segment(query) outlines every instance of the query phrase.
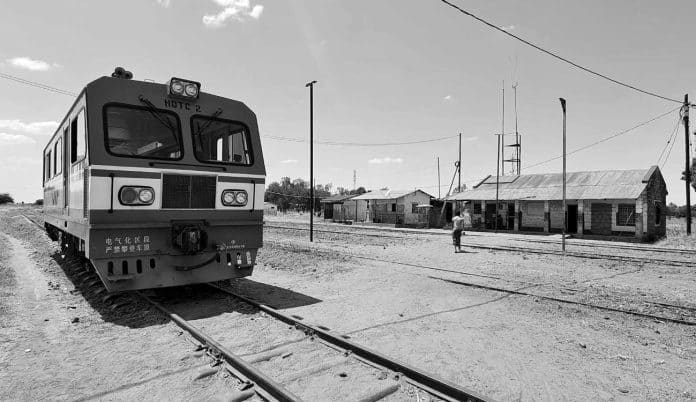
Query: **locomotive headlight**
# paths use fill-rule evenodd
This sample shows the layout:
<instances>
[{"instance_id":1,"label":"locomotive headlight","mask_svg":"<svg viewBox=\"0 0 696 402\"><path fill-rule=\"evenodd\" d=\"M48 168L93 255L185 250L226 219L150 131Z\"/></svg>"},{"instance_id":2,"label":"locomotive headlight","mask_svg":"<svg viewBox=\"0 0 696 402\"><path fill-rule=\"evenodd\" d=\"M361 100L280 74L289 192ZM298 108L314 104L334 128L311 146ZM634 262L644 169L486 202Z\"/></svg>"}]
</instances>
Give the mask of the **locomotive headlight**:
<instances>
[{"instance_id":1,"label":"locomotive headlight","mask_svg":"<svg viewBox=\"0 0 696 402\"><path fill-rule=\"evenodd\" d=\"M118 197L119 201L122 205L135 206L151 205L154 200L154 191L151 187L131 186L124 186L120 188Z\"/></svg>"},{"instance_id":2,"label":"locomotive headlight","mask_svg":"<svg viewBox=\"0 0 696 402\"><path fill-rule=\"evenodd\" d=\"M184 90L184 86L182 82L178 81L173 81L171 84L171 92L175 94L179 95L183 94Z\"/></svg>"},{"instance_id":3,"label":"locomotive headlight","mask_svg":"<svg viewBox=\"0 0 696 402\"><path fill-rule=\"evenodd\" d=\"M236 203L240 205L246 205L248 197L246 191L241 191L236 193L235 198Z\"/></svg>"},{"instance_id":4,"label":"locomotive headlight","mask_svg":"<svg viewBox=\"0 0 696 402\"><path fill-rule=\"evenodd\" d=\"M236 207L243 206L247 204L248 196L247 192L244 190L224 190L221 196L222 205Z\"/></svg>"},{"instance_id":5,"label":"locomotive headlight","mask_svg":"<svg viewBox=\"0 0 696 402\"><path fill-rule=\"evenodd\" d=\"M120 199L122 203L127 204L133 204L137 201L138 195L134 187L123 187L120 192Z\"/></svg>"},{"instance_id":6,"label":"locomotive headlight","mask_svg":"<svg viewBox=\"0 0 696 402\"><path fill-rule=\"evenodd\" d=\"M167 85L167 91L169 96L171 96L192 100L199 98L201 84L195 81L172 77L169 81Z\"/></svg>"},{"instance_id":7,"label":"locomotive headlight","mask_svg":"<svg viewBox=\"0 0 696 402\"><path fill-rule=\"evenodd\" d=\"M185 92L187 96L193 97L197 96L198 92L198 88L193 84L187 84L185 87Z\"/></svg>"},{"instance_id":8,"label":"locomotive headlight","mask_svg":"<svg viewBox=\"0 0 696 402\"><path fill-rule=\"evenodd\" d=\"M223 204L229 206L234 204L235 200L235 196L234 192L230 191L224 191L222 195L222 200Z\"/></svg>"},{"instance_id":9,"label":"locomotive headlight","mask_svg":"<svg viewBox=\"0 0 696 402\"><path fill-rule=\"evenodd\" d=\"M138 197L141 202L145 204L149 204L153 202L154 197L154 193L152 189L148 188L142 188L138 193Z\"/></svg>"}]
</instances>

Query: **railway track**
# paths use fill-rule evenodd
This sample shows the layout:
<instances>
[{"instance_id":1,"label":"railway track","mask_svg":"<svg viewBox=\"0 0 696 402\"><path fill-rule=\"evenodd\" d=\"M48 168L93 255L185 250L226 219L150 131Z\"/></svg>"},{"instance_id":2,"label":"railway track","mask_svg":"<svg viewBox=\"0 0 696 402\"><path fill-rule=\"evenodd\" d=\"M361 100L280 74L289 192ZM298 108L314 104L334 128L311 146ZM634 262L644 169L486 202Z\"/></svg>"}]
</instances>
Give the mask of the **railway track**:
<instances>
[{"instance_id":1,"label":"railway track","mask_svg":"<svg viewBox=\"0 0 696 402\"><path fill-rule=\"evenodd\" d=\"M677 267L688 266L690 267L696 265L696 262L687 260L677 260L657 258L639 257L623 255L613 255L597 253L588 253L572 251L563 252L554 250L512 246L494 246L466 241L464 247L497 251L538 254L541 255L554 255L596 260L603 260L638 263L637 264L651 263ZM400 236L352 231L343 231L319 229L315 229L314 233L340 234L344 235L365 236L383 238L405 239L410 237L404 236ZM309 231L309 228L265 224L264 227L286 230L292 230Z\"/></svg>"},{"instance_id":2,"label":"railway track","mask_svg":"<svg viewBox=\"0 0 696 402\"><path fill-rule=\"evenodd\" d=\"M482 274L406 262L378 258L332 250L333 253L353 258L403 266L422 270L443 272L460 275L502 281L508 284L514 283L524 285L522 288L509 288L479 283L462 281L422 274L420 276L443 281L459 285L490 290L504 293L522 295L550 301L581 306L657 320L690 326L696 326L696 307L644 300L639 303L641 306L663 311L668 310L673 313L673 317L648 313L640 311L598 304L529 292L521 289L530 289L550 284L503 278L499 276ZM580 293L580 289L564 286L557 290ZM298 252L298 249L276 244L275 246L289 252ZM693 320L685 319L693 316Z\"/></svg>"},{"instance_id":3,"label":"railway track","mask_svg":"<svg viewBox=\"0 0 696 402\"><path fill-rule=\"evenodd\" d=\"M475 402L492 400L486 397L403 363L351 341L348 336L336 334L326 327L307 323L302 317L287 315L272 307L245 297L219 285L207 284L210 289L233 297L284 324L288 324L300 332L301 338L293 338L246 356L236 354L212 336L203 332L192 323L176 313L162 301L156 301L154 297L139 291L139 296L156 308L166 317L198 341L207 354L225 364L227 369L246 386L233 396L240 401L256 395L264 400L293 401L303 400L301 396L287 389L293 382L300 381L304 383L310 382L315 378L331 372L341 372L331 377L340 382L339 387L358 391L353 393L351 399L362 401L399 400L418 400L468 401ZM267 374L254 365L260 362L270 362L281 367L295 355L299 360L310 356L307 362L303 362L303 368L294 372L289 368L274 369L283 373L280 377ZM328 395L322 395L321 400L343 400L346 395ZM358 383L346 384L346 378L356 377ZM366 377L366 371L373 374ZM334 387L326 385L327 390ZM318 347L326 350L317 351ZM322 357L316 360L315 355Z\"/></svg>"},{"instance_id":4,"label":"railway track","mask_svg":"<svg viewBox=\"0 0 696 402\"><path fill-rule=\"evenodd\" d=\"M691 255L696 255L696 250L679 248L644 245L640 243L623 244L611 243L607 241L586 239L576 239L570 238L566 240L566 245L572 246L598 248L615 249L661 253L669 253ZM387 228L356 225L346 225L342 227L366 231L393 232L419 236L423 235L434 236L449 236L449 233L444 231L434 232L426 230L397 228ZM519 234L515 236L506 237L507 240L519 242L561 245L561 240L546 239L534 234L527 235ZM469 231L466 236L477 237L487 237L486 232L481 232ZM336 227L336 224L319 223L315 223L315 226ZM308 226L304 223L297 223L288 222L286 223ZM273 227L266 221L265 226ZM497 234L506 234L502 231ZM523 238L523 236L531 237L533 238Z\"/></svg>"},{"instance_id":5,"label":"railway track","mask_svg":"<svg viewBox=\"0 0 696 402\"><path fill-rule=\"evenodd\" d=\"M642 305L663 311L668 310L676 311L681 318L671 317L664 315L652 314L639 311L591 303L544 295L497 286L455 280L427 275L422 275L434 279L441 280L458 285L481 288L505 293L523 295L561 303L579 305L591 308L647 318L692 326L696 325L696 320L689 320L684 317L694 316L696 312L696 307L653 301L641 301ZM517 280L512 280L498 276L475 273L417 264L370 257L349 253L334 251L334 252L349 257L410 267L423 270L444 272L466 276L476 277L525 285L525 290L545 285L545 283L540 283ZM29 217L23 214L28 221L43 229L42 225ZM578 293L578 289L565 286L562 290ZM280 245L276 246L292 252L297 250ZM280 226L280 228L295 230L299 228ZM321 231L323 232L343 234L347 232Z\"/></svg>"}]
</instances>

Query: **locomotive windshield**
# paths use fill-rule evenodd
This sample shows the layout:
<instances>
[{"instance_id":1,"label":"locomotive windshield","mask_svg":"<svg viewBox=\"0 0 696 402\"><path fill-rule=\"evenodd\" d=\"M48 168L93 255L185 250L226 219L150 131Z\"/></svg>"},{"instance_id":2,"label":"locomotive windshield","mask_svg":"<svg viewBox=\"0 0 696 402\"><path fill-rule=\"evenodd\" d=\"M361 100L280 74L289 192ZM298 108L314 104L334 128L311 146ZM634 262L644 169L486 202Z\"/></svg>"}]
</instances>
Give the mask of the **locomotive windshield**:
<instances>
[{"instance_id":1,"label":"locomotive windshield","mask_svg":"<svg viewBox=\"0 0 696 402\"><path fill-rule=\"evenodd\" d=\"M113 155L153 159L165 159L176 160L182 158L182 146L179 121L176 115L170 112L132 106L120 106L110 105L105 108L106 142L107 150Z\"/></svg>"},{"instance_id":2,"label":"locomotive windshield","mask_svg":"<svg viewBox=\"0 0 696 402\"><path fill-rule=\"evenodd\" d=\"M249 136L248 129L243 125L237 122L207 117L193 117L191 122L194 139L194 146L196 158L202 162L207 162L228 163L242 165L251 165L252 161L249 143Z\"/></svg>"}]
</instances>

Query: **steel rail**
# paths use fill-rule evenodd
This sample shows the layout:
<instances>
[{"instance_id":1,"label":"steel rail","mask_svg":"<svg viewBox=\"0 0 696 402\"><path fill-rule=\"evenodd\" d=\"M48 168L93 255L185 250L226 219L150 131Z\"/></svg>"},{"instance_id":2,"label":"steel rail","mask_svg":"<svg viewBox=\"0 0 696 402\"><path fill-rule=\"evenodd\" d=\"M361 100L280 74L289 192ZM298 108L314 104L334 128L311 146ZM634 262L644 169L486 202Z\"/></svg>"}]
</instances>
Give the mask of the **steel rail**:
<instances>
[{"instance_id":1,"label":"steel rail","mask_svg":"<svg viewBox=\"0 0 696 402\"><path fill-rule=\"evenodd\" d=\"M520 290L508 289L485 285L471 283L444 278L430 276L430 278L450 283L464 286L473 287L500 292L525 296L535 297L541 299L563 303L583 306L603 310L627 314L664 321L690 326L696 326L696 322L672 318L634 311L604 306L578 301L571 300L525 292Z\"/></svg>"},{"instance_id":2,"label":"steel rail","mask_svg":"<svg viewBox=\"0 0 696 402\"><path fill-rule=\"evenodd\" d=\"M650 262L658 264L663 264L671 266L689 266L695 264L690 261L651 258L645 258L629 256L598 254L592 254L580 252L566 252L565 255L571 257L588 259L643 263ZM535 254L564 256L562 252L551 250L534 249L527 247L505 246L494 246L472 243L467 243L465 247L498 251L517 252L525 252ZM345 231L315 230L315 232L326 233L355 235L386 238L406 238L403 236L398 236L361 233ZM306 231L309 229L298 227L263 225L266 227L290 230L301 230Z\"/></svg>"},{"instance_id":3,"label":"steel rail","mask_svg":"<svg viewBox=\"0 0 696 402\"><path fill-rule=\"evenodd\" d=\"M348 351L357 356L392 371L402 374L415 385L424 389L436 391L440 396L452 401L481 402L493 400L474 391L467 389L394 359L334 334L317 326L303 322L296 318L285 314L271 307L214 284L208 285L231 295L288 324L305 329L324 341Z\"/></svg>"},{"instance_id":4,"label":"steel rail","mask_svg":"<svg viewBox=\"0 0 696 402\"><path fill-rule=\"evenodd\" d=\"M223 357L226 362L243 375L262 388L269 394L280 401L285 402L298 402L302 400L293 394L275 381L258 370L240 357L234 354L226 348L176 314L169 311L163 306L141 292L135 292L140 296L156 308L171 320L178 326L192 335L195 339L208 348L213 350L216 354Z\"/></svg>"},{"instance_id":5,"label":"steel rail","mask_svg":"<svg viewBox=\"0 0 696 402\"><path fill-rule=\"evenodd\" d=\"M592 308L611 311L661 320L687 325L696 325L696 322L694 322L667 317L638 312L631 310L621 309L564 299L517 291L485 285L459 281L451 280L444 278L422 275L428 278L452 282L457 284L497 291L537 297L560 302L572 304L577 304ZM496 280L500 280L509 283L516 282L534 287L546 285L548 283L539 283L517 280L512 280L490 275L483 275L464 271L460 271L434 267L424 265L391 260L382 259L337 251L332 252L353 258L405 266L421 269L439 271L457 274L467 276L481 277ZM650 301L643 301L643 303L670 308L693 311L696 311L696 307L686 306ZM277 246L281 249L292 252L296 250L282 246ZM566 287L563 289L577 291L576 289Z\"/></svg>"},{"instance_id":6,"label":"steel rail","mask_svg":"<svg viewBox=\"0 0 696 402\"><path fill-rule=\"evenodd\" d=\"M635 246L616 244L607 244L603 243L591 244L583 244L577 241L583 239L569 239L568 244L581 247L590 247L609 248L665 253L696 254L696 249L683 249L667 247L649 246L640 246L637 242ZM420 231L406 229L392 228L387 229L383 228L358 225L345 226L357 231L345 231L341 233L358 233L357 230L401 233L405 234L414 235L445 236L449 236L448 232L438 232ZM507 237L510 240L524 242L535 242L549 244L560 244L560 241L548 239L526 239L521 238ZM264 226L276 228L294 229L298 229L302 230L302 228L276 225L271 225L265 224ZM474 237L485 237L487 236L471 230L467 235ZM329 226L333 225L325 223L319 225ZM301 224L303 223L285 222L291 224ZM392 237L405 238L404 236L394 236ZM379 236L372 234L366 234L369 236ZM599 242L600 240L588 240ZM506 234L500 232L497 234Z\"/></svg>"}]
</instances>

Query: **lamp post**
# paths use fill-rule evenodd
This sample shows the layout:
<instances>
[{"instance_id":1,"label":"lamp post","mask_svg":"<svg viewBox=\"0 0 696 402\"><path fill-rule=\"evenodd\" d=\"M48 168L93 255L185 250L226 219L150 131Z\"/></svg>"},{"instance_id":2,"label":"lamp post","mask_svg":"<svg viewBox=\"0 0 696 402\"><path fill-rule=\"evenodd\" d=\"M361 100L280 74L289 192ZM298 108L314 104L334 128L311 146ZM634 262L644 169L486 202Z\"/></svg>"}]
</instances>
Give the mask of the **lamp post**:
<instances>
[{"instance_id":1,"label":"lamp post","mask_svg":"<svg viewBox=\"0 0 696 402\"><path fill-rule=\"evenodd\" d=\"M562 98L559 98L561 105L563 113L563 191L563 207L564 219L562 233L562 250L565 254L565 239L567 220L566 190L566 100Z\"/></svg>"},{"instance_id":2,"label":"lamp post","mask_svg":"<svg viewBox=\"0 0 696 402\"><path fill-rule=\"evenodd\" d=\"M310 242L313 242L313 225L314 203L314 189L313 166L313 86L318 82L314 80L304 86L310 88L310 196L311 200L310 205Z\"/></svg>"}]
</instances>

